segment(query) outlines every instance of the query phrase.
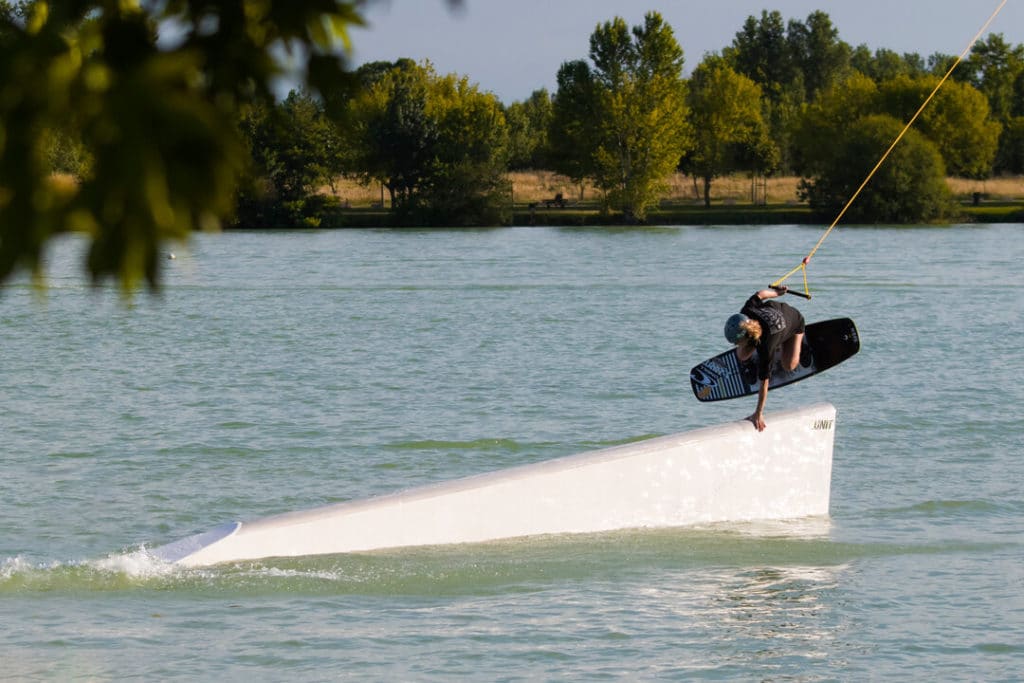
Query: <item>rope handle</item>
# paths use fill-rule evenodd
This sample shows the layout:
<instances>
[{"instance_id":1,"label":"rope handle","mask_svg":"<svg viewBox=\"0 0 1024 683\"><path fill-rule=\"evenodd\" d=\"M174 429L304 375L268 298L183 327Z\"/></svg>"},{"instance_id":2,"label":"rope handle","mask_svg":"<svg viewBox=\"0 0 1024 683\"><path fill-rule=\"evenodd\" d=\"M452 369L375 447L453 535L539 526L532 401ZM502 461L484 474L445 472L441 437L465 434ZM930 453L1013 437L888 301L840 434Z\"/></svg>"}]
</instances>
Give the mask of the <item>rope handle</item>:
<instances>
[{"instance_id":1,"label":"rope handle","mask_svg":"<svg viewBox=\"0 0 1024 683\"><path fill-rule=\"evenodd\" d=\"M796 290L788 289L786 293L800 297L809 300L811 299L811 294L807 292L801 292Z\"/></svg>"}]
</instances>

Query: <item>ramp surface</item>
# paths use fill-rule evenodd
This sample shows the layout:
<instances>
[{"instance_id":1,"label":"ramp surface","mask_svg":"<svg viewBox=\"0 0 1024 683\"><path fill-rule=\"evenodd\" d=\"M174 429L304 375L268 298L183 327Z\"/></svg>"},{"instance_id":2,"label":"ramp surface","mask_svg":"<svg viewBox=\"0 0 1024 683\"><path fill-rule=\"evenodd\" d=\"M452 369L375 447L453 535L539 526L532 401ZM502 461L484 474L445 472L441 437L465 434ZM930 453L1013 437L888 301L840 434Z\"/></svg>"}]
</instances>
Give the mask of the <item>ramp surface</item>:
<instances>
[{"instance_id":1,"label":"ramp surface","mask_svg":"<svg viewBox=\"0 0 1024 683\"><path fill-rule=\"evenodd\" d=\"M831 404L822 404L768 415L768 429L760 433L744 420L431 485L377 497L263 518L249 522L232 522L155 549L153 553L166 561L192 566L271 557L343 553L406 546L465 543L544 534L594 532L628 528L679 526L718 522L793 518L828 514L832 455L836 410Z\"/></svg>"}]
</instances>

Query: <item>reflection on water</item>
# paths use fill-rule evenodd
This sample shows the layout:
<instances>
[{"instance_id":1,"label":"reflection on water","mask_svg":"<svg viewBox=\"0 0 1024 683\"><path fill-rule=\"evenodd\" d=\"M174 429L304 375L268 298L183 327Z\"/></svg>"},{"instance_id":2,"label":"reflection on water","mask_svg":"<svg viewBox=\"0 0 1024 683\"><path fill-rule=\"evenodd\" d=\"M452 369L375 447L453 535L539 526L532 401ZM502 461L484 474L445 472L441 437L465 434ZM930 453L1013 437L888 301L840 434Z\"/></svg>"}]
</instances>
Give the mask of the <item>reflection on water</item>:
<instances>
[{"instance_id":1,"label":"reflection on water","mask_svg":"<svg viewBox=\"0 0 1024 683\"><path fill-rule=\"evenodd\" d=\"M674 635L681 658L675 666L688 670L712 670L725 677L755 668L764 671L791 667L799 660L801 668L820 662L835 663L837 638L842 634L842 617L832 596L847 565L833 566L793 566L725 567L677 575L645 591L647 600L672 614L677 631Z\"/></svg>"}]
</instances>

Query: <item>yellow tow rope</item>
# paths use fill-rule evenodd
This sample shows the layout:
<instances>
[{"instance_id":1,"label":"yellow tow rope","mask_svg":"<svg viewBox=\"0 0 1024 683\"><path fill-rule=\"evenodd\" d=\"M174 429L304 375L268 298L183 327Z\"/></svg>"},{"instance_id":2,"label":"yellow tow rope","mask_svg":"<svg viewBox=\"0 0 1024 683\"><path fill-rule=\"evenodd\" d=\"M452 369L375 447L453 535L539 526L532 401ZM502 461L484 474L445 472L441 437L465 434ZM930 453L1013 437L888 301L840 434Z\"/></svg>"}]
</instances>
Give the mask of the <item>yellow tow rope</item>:
<instances>
[{"instance_id":1,"label":"yellow tow rope","mask_svg":"<svg viewBox=\"0 0 1024 683\"><path fill-rule=\"evenodd\" d=\"M825 240L841 219L890 154L934 97L956 68L966 56L1005 5L1008 0L1003 0L982 27L956 59L942 78L901 131L847 202L828 228L808 254L804 257L799 265L771 284L774 288L785 281L798 271L803 270L804 291L802 295L809 299L810 295L807 278L807 271L806 266Z\"/></svg>"}]
</instances>

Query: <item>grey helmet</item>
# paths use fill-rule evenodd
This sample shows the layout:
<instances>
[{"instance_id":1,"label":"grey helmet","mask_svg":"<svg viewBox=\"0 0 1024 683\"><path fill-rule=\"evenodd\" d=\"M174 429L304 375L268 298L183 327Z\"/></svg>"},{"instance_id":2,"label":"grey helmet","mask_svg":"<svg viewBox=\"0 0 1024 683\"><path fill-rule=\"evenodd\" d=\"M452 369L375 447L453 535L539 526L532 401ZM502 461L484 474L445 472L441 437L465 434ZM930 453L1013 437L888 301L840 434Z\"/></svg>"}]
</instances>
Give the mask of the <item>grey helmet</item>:
<instances>
[{"instance_id":1,"label":"grey helmet","mask_svg":"<svg viewBox=\"0 0 1024 683\"><path fill-rule=\"evenodd\" d=\"M736 313L729 317L726 322L724 330L725 337L730 343L735 344L740 339L744 331L740 328L741 324L750 319L742 313Z\"/></svg>"}]
</instances>

